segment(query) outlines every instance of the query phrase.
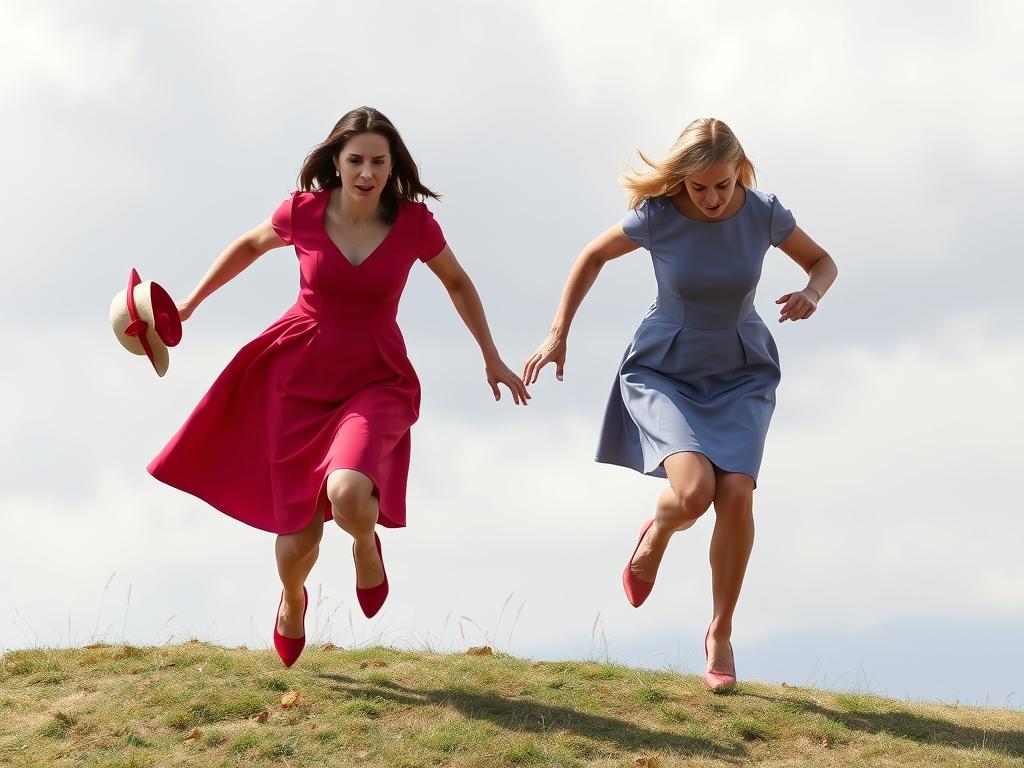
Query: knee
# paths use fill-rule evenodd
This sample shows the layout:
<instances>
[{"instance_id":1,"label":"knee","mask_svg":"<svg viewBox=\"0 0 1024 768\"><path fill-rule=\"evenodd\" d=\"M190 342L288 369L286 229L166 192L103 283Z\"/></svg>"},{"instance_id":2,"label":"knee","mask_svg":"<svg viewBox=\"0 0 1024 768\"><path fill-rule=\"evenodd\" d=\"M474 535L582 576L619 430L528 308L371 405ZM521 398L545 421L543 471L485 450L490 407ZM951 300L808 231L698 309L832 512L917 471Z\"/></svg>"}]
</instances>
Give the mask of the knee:
<instances>
[{"instance_id":1,"label":"knee","mask_svg":"<svg viewBox=\"0 0 1024 768\"><path fill-rule=\"evenodd\" d=\"M326 490L327 497L331 505L333 517L337 523L343 527L354 524L359 525L372 521L375 516L372 493L373 489L372 483L367 479L361 480L350 477L336 477L334 472L328 479Z\"/></svg>"},{"instance_id":2,"label":"knee","mask_svg":"<svg viewBox=\"0 0 1024 768\"><path fill-rule=\"evenodd\" d=\"M717 485L714 501L716 515L737 518L752 515L753 480L746 475L735 473L721 478Z\"/></svg>"},{"instance_id":3,"label":"knee","mask_svg":"<svg viewBox=\"0 0 1024 768\"><path fill-rule=\"evenodd\" d=\"M670 517L676 523L683 524L691 522L702 516L710 507L714 498L714 484L702 481L677 489L673 489Z\"/></svg>"},{"instance_id":4,"label":"knee","mask_svg":"<svg viewBox=\"0 0 1024 768\"><path fill-rule=\"evenodd\" d=\"M705 513L712 504L714 497L714 484L701 482L676 493L676 503L688 519L696 519Z\"/></svg>"}]
</instances>

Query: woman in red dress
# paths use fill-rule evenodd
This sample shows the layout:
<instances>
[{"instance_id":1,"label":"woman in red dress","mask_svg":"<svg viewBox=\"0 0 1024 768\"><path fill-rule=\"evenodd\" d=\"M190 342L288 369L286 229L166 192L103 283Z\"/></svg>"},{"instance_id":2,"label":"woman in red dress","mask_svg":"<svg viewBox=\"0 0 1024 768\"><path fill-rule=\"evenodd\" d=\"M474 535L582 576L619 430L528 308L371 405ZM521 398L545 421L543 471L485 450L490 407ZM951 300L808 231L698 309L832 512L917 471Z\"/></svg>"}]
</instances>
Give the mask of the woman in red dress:
<instances>
[{"instance_id":1,"label":"woman in red dress","mask_svg":"<svg viewBox=\"0 0 1024 768\"><path fill-rule=\"evenodd\" d=\"M156 479L196 496L244 523L277 534L276 558L283 591L274 628L275 645L285 665L291 666L304 646L304 617L309 598L303 585L316 560L324 522L332 518L352 536L358 601L367 617L375 615L387 597L388 585L375 526L402 527L406 524L405 496L410 454L410 428L419 416L420 388L395 317L411 266L418 260L425 262L445 286L455 307L482 350L488 383L498 401L500 383L509 388L515 403L525 405L529 397L522 380L502 362L489 331L479 296L421 198L438 196L420 182L417 167L394 125L376 109L362 107L343 115L328 137L308 155L299 176L299 190L283 201L271 217L227 247L179 310L184 321L206 298L268 250L292 244L299 260L300 290L296 303L278 320L238 352L169 443L147 468Z\"/></svg>"}]
</instances>

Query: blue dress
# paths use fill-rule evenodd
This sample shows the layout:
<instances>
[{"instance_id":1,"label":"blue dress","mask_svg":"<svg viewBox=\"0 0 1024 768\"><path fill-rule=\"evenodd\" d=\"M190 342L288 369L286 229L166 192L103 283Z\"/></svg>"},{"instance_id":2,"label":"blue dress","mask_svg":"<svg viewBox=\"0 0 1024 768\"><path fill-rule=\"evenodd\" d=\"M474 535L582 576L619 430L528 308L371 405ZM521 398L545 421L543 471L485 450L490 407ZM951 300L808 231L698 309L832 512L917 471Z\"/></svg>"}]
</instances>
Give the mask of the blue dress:
<instances>
[{"instance_id":1,"label":"blue dress","mask_svg":"<svg viewBox=\"0 0 1024 768\"><path fill-rule=\"evenodd\" d=\"M749 475L756 483L781 372L777 349L770 332L753 307L755 292L768 246L778 246L797 226L793 215L772 195L738 186L736 194L744 194L744 202L739 212L722 221L703 222L683 215L667 197L647 199L621 221L625 234L651 253L658 289L657 298L643 319L625 353L607 404L596 456L598 462L621 465L649 475L666 478L663 462L668 455L684 451L702 452L718 469Z\"/></svg>"}]
</instances>

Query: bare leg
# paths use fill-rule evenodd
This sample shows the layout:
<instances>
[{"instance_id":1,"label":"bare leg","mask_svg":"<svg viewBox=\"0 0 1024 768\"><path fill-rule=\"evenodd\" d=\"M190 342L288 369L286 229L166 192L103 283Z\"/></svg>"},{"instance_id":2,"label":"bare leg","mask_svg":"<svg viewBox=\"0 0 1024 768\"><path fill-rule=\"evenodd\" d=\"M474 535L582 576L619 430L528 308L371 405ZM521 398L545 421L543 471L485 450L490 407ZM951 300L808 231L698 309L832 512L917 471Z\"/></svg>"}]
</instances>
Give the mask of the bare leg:
<instances>
[{"instance_id":1,"label":"bare leg","mask_svg":"<svg viewBox=\"0 0 1024 768\"><path fill-rule=\"evenodd\" d=\"M655 520L642 541L629 568L635 577L653 583L669 540L673 533L691 527L709 508L714 498L715 488L715 477L713 465L704 455L696 452L680 452L665 458L664 465L670 484L660 495L656 507Z\"/></svg>"},{"instance_id":2,"label":"bare leg","mask_svg":"<svg viewBox=\"0 0 1024 768\"><path fill-rule=\"evenodd\" d=\"M384 579L384 569L376 548L374 534L379 512L379 505L372 480L364 474L354 470L341 469L330 472L327 479L326 489L336 523L353 537L353 554L356 570L356 585L361 588L371 588L382 583Z\"/></svg>"},{"instance_id":3,"label":"bare leg","mask_svg":"<svg viewBox=\"0 0 1024 768\"><path fill-rule=\"evenodd\" d=\"M323 516L318 510L310 523L302 530L296 533L278 536L275 543L275 552L278 570L283 587L283 597L278 618L278 632L286 637L297 638L304 636L302 623L304 602L303 585L318 557L323 528Z\"/></svg>"},{"instance_id":4,"label":"bare leg","mask_svg":"<svg viewBox=\"0 0 1024 768\"><path fill-rule=\"evenodd\" d=\"M709 630L708 645L710 668L721 671L734 670L734 662L729 641L732 633L734 613L754 540L754 524L752 508L753 480L747 475L716 470L717 489L714 501L716 520L710 547L714 614Z\"/></svg>"}]
</instances>

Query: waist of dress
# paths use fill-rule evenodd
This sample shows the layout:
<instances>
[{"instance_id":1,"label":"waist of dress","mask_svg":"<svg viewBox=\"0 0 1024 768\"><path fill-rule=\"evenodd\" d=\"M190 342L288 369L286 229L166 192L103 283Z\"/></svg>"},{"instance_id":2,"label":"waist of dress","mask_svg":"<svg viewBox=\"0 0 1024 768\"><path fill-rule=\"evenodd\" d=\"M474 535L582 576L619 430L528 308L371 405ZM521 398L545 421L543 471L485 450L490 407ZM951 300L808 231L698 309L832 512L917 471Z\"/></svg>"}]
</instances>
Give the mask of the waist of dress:
<instances>
[{"instance_id":1,"label":"waist of dress","mask_svg":"<svg viewBox=\"0 0 1024 768\"><path fill-rule=\"evenodd\" d=\"M316 305L300 298L285 314L322 323L336 324L353 327L397 327L397 303L365 302L324 302Z\"/></svg>"},{"instance_id":2,"label":"waist of dress","mask_svg":"<svg viewBox=\"0 0 1024 768\"><path fill-rule=\"evenodd\" d=\"M734 328L748 322L763 322L755 310L753 303L753 294L739 302L734 299L720 300L703 300L699 302L685 301L675 297L659 297L652 305L645 318L657 318L667 320L682 327L698 330L722 330Z\"/></svg>"}]
</instances>

